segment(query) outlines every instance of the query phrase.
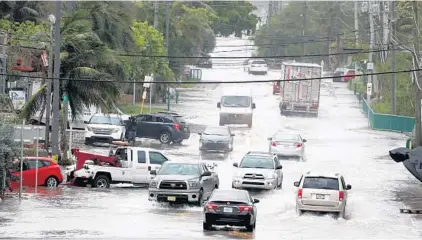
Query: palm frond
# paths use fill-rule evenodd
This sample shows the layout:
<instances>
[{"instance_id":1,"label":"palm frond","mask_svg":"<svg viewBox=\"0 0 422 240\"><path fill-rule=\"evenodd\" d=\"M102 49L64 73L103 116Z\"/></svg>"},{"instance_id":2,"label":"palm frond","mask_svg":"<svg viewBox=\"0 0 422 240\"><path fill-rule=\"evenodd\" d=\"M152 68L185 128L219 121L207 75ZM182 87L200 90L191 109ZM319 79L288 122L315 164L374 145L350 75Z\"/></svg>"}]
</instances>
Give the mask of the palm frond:
<instances>
[{"instance_id":1,"label":"palm frond","mask_svg":"<svg viewBox=\"0 0 422 240\"><path fill-rule=\"evenodd\" d=\"M47 87L46 85L42 85L38 91L34 94L29 99L23 107L20 116L25 119L28 120L40 110L44 104L46 100L46 95Z\"/></svg>"}]
</instances>

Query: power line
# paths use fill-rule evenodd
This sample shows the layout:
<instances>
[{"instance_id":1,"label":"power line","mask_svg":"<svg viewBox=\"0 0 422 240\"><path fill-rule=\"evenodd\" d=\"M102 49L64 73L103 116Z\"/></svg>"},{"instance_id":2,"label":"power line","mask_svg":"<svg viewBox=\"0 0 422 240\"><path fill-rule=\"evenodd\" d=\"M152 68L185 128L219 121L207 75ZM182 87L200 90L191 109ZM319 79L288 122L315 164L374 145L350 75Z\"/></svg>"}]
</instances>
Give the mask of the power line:
<instances>
[{"instance_id":1,"label":"power line","mask_svg":"<svg viewBox=\"0 0 422 240\"><path fill-rule=\"evenodd\" d=\"M148 83L160 84L193 84L191 83L200 84L221 84L244 83L270 83L282 81L289 81L293 82L314 80L318 80L347 77L344 75L340 75L338 76L332 76L309 78L295 79L285 80L275 79L269 80L235 81L205 81L191 82L193 81L178 82L158 81L148 82ZM396 71L391 71L371 73L357 74L353 75L356 77L369 76L382 75L386 75L396 73L408 73L422 71L422 69L407 69ZM84 82L82 81L105 83L105 82L116 83L147 83L147 82L143 81L115 81L109 80L87 79L81 79L61 78L58 80L69 81L77 81ZM39 79L39 77L26 75L1 74L0 76L19 77L26 78L34 78ZM46 79L53 79L51 78L43 78Z\"/></svg>"}]
</instances>

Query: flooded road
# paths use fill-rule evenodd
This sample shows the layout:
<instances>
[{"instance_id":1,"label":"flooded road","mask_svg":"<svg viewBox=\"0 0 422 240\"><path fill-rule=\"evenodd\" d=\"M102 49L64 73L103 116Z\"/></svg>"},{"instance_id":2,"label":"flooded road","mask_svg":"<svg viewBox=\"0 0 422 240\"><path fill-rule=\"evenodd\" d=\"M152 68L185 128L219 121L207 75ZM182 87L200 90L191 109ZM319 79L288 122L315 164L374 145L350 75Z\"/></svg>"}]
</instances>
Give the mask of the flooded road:
<instances>
[{"instance_id":1,"label":"flooded road","mask_svg":"<svg viewBox=\"0 0 422 240\"><path fill-rule=\"evenodd\" d=\"M51 190L41 189L37 195L28 193L22 201L8 200L0 205L0 236L8 238L48 238L52 237L71 238L125 238L148 239L158 238L173 239L217 239L221 238L240 239L277 239L281 237L285 239L421 239L422 221L398 212L409 197L419 198L403 190L413 184L412 178L406 170L389 159L388 150L403 145L406 139L403 135L369 130L356 98L342 83L333 83L330 79L322 81L320 113L318 118L288 118L280 116L278 109L278 96L272 95L271 83L237 84L252 87L257 108L254 113L253 126L250 130L245 126L233 126L232 131L236 134L233 152L228 155L199 155L198 146L199 136L195 134L181 145L162 150L170 159L206 160L217 164L216 170L219 174L221 189L230 189L233 170L232 163L239 162L247 151L255 150L266 151L268 147L267 137L280 130L299 131L307 141L305 162L282 160L284 176L283 189L265 192L252 192L252 196L259 199L256 233L226 230L202 232L202 208L187 206L177 208L149 202L146 189L111 188L106 190L85 188L63 187ZM336 219L331 215L305 214L299 217L295 212L295 189L292 182L299 180L301 174L309 170L339 172L343 174L347 183L353 185L349 196L345 219ZM218 110L216 106L222 90L228 85L216 84L198 87L195 91L187 90L182 93L183 103L173 109L180 112L196 126L218 125ZM247 75L240 66L230 68L222 66L225 60L215 59L215 69L203 69L203 81L265 80L278 78L278 72L271 72L266 76ZM219 40L220 45L246 45L246 40ZM244 56L245 52L218 53L219 56ZM225 50L217 47L216 51Z\"/></svg>"}]
</instances>

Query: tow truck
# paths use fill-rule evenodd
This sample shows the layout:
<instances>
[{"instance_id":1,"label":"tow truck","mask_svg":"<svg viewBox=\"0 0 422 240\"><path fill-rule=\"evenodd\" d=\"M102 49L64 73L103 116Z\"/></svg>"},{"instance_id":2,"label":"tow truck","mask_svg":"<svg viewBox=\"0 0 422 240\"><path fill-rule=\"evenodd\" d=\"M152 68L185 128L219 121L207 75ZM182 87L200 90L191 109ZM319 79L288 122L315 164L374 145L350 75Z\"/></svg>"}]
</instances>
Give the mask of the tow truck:
<instances>
[{"instance_id":1,"label":"tow truck","mask_svg":"<svg viewBox=\"0 0 422 240\"><path fill-rule=\"evenodd\" d=\"M129 183L138 186L148 186L151 180L154 176L149 173L153 170L158 171L162 164L169 160L164 154L154 149L130 146L127 142L114 141L110 149L109 155L104 155L86 152L81 151L77 148L72 149L72 153L76 159L76 165L66 168L68 182L72 185L86 187L88 184L95 188L109 188L110 184Z\"/></svg>"}]
</instances>

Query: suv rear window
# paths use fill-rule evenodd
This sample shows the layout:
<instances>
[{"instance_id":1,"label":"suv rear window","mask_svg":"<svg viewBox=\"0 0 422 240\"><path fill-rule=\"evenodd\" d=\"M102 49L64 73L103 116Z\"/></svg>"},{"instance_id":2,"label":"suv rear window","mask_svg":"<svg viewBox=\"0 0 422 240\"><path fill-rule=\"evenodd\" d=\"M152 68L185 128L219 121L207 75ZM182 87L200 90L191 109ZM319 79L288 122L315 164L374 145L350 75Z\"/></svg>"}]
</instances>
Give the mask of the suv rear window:
<instances>
[{"instance_id":1,"label":"suv rear window","mask_svg":"<svg viewBox=\"0 0 422 240\"><path fill-rule=\"evenodd\" d=\"M339 190L339 182L337 178L317 177L305 177L302 188L320 189L333 190Z\"/></svg>"},{"instance_id":2,"label":"suv rear window","mask_svg":"<svg viewBox=\"0 0 422 240\"><path fill-rule=\"evenodd\" d=\"M179 123L186 123L186 120L181 116L174 116L174 119Z\"/></svg>"},{"instance_id":3,"label":"suv rear window","mask_svg":"<svg viewBox=\"0 0 422 240\"><path fill-rule=\"evenodd\" d=\"M252 64L266 64L266 62L264 61L253 61Z\"/></svg>"}]
</instances>

